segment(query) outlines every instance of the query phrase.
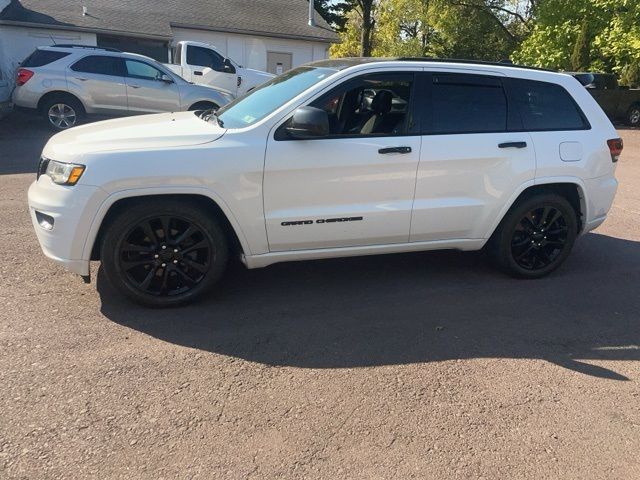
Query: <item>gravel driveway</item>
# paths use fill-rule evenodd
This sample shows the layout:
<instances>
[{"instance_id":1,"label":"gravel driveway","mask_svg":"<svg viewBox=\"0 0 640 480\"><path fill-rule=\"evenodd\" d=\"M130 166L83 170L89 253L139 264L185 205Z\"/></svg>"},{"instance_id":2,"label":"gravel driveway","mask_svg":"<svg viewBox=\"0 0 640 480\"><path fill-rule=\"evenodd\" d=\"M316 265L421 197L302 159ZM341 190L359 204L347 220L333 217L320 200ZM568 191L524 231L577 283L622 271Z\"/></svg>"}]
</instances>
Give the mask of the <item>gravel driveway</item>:
<instances>
[{"instance_id":1,"label":"gravel driveway","mask_svg":"<svg viewBox=\"0 0 640 480\"><path fill-rule=\"evenodd\" d=\"M94 283L90 285L56 267L41 254L27 214L26 193L38 154L48 134L9 117L0 126L0 478L41 479L57 478L384 479L640 479L640 131L620 131L627 145L618 169L621 186L609 221L595 233L583 237L562 270L541 281L516 281L495 272L480 253L439 252L285 264L249 272L236 263L218 292L203 302L184 309L164 311L146 310L121 301L107 286L97 264L93 266Z\"/></svg>"}]
</instances>

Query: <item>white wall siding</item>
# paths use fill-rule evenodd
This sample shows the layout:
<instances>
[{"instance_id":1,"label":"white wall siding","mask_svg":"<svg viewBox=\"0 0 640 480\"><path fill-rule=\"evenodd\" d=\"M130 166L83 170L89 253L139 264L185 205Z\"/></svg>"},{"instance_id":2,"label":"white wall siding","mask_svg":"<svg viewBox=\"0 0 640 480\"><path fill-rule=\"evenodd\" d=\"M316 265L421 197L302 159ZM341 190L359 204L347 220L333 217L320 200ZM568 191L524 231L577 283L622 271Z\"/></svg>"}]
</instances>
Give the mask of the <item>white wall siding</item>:
<instances>
[{"instance_id":1,"label":"white wall siding","mask_svg":"<svg viewBox=\"0 0 640 480\"><path fill-rule=\"evenodd\" d=\"M231 58L243 66L260 70L267 70L267 51L286 53L291 53L293 67L309 62L327 58L328 54L328 43L298 40L282 39L267 37L214 32L193 29L173 28L174 42L191 40L212 44L223 54Z\"/></svg>"},{"instance_id":2,"label":"white wall siding","mask_svg":"<svg viewBox=\"0 0 640 480\"><path fill-rule=\"evenodd\" d=\"M37 46L48 46L56 43L96 45L96 35L91 33L68 31L53 29L30 28L2 25L0 25L0 67L3 79L8 82L12 89L16 70L21 62L34 51Z\"/></svg>"}]
</instances>

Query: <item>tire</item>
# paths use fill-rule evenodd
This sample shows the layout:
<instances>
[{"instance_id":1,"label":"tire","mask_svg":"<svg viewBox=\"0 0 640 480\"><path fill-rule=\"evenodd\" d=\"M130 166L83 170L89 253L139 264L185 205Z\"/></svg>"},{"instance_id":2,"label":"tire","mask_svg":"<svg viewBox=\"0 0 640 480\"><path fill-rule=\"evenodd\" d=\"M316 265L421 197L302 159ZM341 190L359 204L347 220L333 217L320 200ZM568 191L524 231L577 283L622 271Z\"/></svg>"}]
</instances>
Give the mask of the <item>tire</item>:
<instances>
[{"instance_id":1,"label":"tire","mask_svg":"<svg viewBox=\"0 0 640 480\"><path fill-rule=\"evenodd\" d=\"M120 213L107 226L101 248L102 265L107 279L115 289L133 301L144 306L160 308L183 305L194 301L212 289L224 272L228 258L228 246L225 233L211 213L205 211L190 201L171 199L153 199L133 206Z\"/></svg>"},{"instance_id":2,"label":"tire","mask_svg":"<svg viewBox=\"0 0 640 480\"><path fill-rule=\"evenodd\" d=\"M640 127L640 105L634 105L628 110L626 119L627 121L627 125L633 127Z\"/></svg>"},{"instance_id":3,"label":"tire","mask_svg":"<svg viewBox=\"0 0 640 480\"><path fill-rule=\"evenodd\" d=\"M76 126L84 115L84 109L80 101L70 95L59 94L51 96L44 101L41 106L41 111L43 116L49 127L56 131L62 131Z\"/></svg>"},{"instance_id":4,"label":"tire","mask_svg":"<svg viewBox=\"0 0 640 480\"><path fill-rule=\"evenodd\" d=\"M200 102L193 104L189 109L189 111L210 110L211 109L217 110L219 108L216 104L209 102Z\"/></svg>"},{"instance_id":5,"label":"tire","mask_svg":"<svg viewBox=\"0 0 640 480\"><path fill-rule=\"evenodd\" d=\"M501 269L514 277L529 279L541 278L556 270L568 257L574 245L578 231L577 214L567 199L560 195L543 193L533 195L518 202L507 214L490 240L488 246L488 252Z\"/></svg>"}]
</instances>

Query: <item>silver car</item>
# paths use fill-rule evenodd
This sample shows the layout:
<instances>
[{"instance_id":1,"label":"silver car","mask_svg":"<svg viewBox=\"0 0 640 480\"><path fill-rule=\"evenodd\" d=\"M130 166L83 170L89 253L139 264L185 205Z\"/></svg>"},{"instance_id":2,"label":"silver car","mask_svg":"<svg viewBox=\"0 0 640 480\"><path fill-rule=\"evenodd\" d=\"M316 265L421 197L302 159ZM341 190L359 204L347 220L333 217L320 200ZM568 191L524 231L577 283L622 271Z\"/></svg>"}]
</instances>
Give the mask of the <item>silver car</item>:
<instances>
[{"instance_id":1,"label":"silver car","mask_svg":"<svg viewBox=\"0 0 640 480\"><path fill-rule=\"evenodd\" d=\"M151 58L105 48L75 45L59 45L48 47L40 47L22 63L16 74L16 87L11 98L16 107L37 110L54 129L62 130L75 126L81 117L91 114L117 116L176 111L216 109L230 102L234 98L229 92L205 86L191 84Z\"/></svg>"}]
</instances>

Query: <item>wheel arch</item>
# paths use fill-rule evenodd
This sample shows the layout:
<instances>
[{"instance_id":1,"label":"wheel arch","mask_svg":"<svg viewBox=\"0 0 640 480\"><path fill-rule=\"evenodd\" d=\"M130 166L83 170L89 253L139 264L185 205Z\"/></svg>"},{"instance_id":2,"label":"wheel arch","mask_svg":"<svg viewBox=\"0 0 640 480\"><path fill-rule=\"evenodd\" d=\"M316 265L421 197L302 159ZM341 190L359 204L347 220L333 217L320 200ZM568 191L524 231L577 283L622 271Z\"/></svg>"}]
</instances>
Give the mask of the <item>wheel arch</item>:
<instances>
[{"instance_id":1,"label":"wheel arch","mask_svg":"<svg viewBox=\"0 0 640 480\"><path fill-rule=\"evenodd\" d=\"M189 106L188 110L191 111L201 109L199 108L194 108L200 105L202 109L211 108L217 109L221 107L215 102L210 100L199 100L194 102Z\"/></svg>"},{"instance_id":2,"label":"wheel arch","mask_svg":"<svg viewBox=\"0 0 640 480\"><path fill-rule=\"evenodd\" d=\"M84 104L80 98L73 94L67 91L61 90L53 90L44 94L39 100L37 106L37 111L42 112L44 105L46 101L53 97L59 96L72 98L80 104L83 110L80 114L86 114L86 108Z\"/></svg>"},{"instance_id":3,"label":"wheel arch","mask_svg":"<svg viewBox=\"0 0 640 480\"><path fill-rule=\"evenodd\" d=\"M112 195L112 201L105 201L94 221L85 244L83 258L94 260L100 260L100 246L109 225L118 214L137 203L143 202L151 198L172 198L190 201L209 212L217 218L227 237L232 251L241 255L250 254L249 248L243 233L237 221L221 199L217 199L203 192L167 193L153 193L145 191L143 192L124 192L118 195Z\"/></svg>"},{"instance_id":4,"label":"wheel arch","mask_svg":"<svg viewBox=\"0 0 640 480\"><path fill-rule=\"evenodd\" d=\"M574 209L578 223L578 234L583 233L588 216L587 205L588 205L584 185L579 179L569 178L563 178L559 179L539 179L534 183L530 183L521 187L519 191L515 193L512 199L502 211L489 233L489 238L496 232L509 211L520 202L533 195L541 193L555 193L567 199Z\"/></svg>"}]
</instances>

